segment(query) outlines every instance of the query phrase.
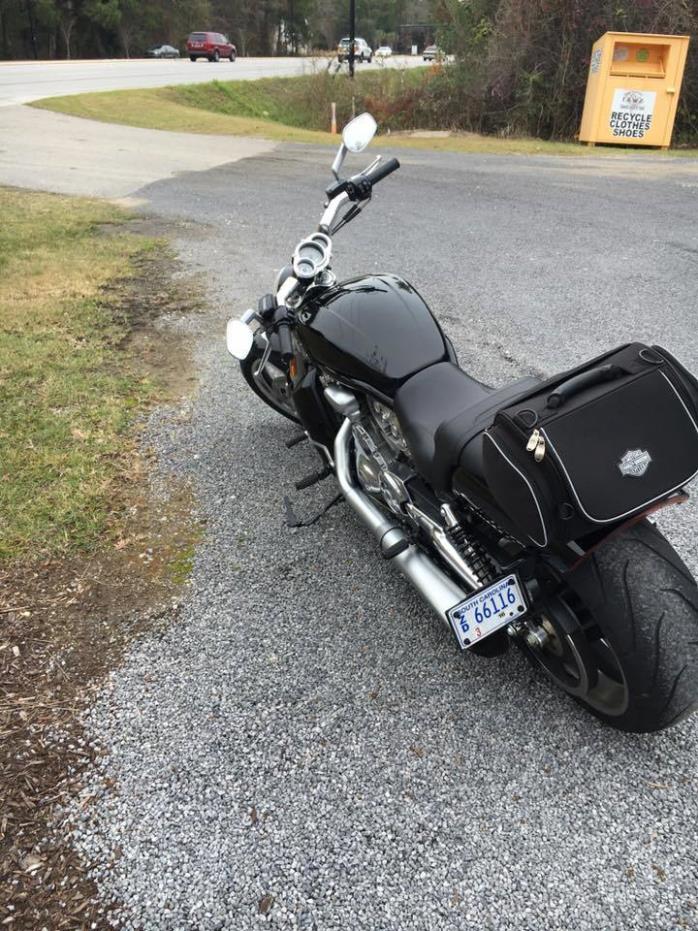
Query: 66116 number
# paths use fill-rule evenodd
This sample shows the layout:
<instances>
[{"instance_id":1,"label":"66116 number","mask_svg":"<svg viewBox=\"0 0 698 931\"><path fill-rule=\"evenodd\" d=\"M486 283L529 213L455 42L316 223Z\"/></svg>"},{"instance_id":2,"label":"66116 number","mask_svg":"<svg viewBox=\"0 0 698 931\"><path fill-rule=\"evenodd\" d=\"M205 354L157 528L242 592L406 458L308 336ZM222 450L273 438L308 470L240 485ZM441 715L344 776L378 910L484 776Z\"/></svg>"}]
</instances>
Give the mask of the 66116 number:
<instances>
[{"instance_id":1,"label":"66116 number","mask_svg":"<svg viewBox=\"0 0 698 931\"><path fill-rule=\"evenodd\" d=\"M466 649L476 642L480 641L511 621L526 612L526 605L517 576L511 575L496 582L457 605L448 612L449 620L462 649Z\"/></svg>"}]
</instances>

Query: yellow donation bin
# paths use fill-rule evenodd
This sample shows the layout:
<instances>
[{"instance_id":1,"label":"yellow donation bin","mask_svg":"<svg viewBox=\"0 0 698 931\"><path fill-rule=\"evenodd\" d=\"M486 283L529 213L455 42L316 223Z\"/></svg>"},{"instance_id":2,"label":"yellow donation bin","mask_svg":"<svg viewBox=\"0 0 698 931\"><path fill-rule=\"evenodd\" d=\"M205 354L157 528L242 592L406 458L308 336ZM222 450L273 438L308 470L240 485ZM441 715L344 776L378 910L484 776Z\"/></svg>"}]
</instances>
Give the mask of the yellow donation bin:
<instances>
[{"instance_id":1,"label":"yellow donation bin","mask_svg":"<svg viewBox=\"0 0 698 931\"><path fill-rule=\"evenodd\" d=\"M668 148L670 144L689 42L689 36L658 35L606 32L593 46L579 141L590 143L610 143Z\"/></svg>"}]
</instances>

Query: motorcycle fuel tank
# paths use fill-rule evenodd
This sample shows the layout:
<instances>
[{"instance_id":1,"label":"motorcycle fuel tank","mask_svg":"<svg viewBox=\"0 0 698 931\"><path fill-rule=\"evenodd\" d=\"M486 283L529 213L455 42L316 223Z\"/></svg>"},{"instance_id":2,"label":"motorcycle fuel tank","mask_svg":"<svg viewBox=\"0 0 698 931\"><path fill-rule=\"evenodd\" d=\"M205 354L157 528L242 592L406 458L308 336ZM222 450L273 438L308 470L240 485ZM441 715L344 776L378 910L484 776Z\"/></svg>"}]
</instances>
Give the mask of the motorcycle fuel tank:
<instances>
[{"instance_id":1,"label":"motorcycle fuel tank","mask_svg":"<svg viewBox=\"0 0 698 931\"><path fill-rule=\"evenodd\" d=\"M444 335L424 300L408 282L395 275L361 276L342 282L331 288L309 294L297 315L297 332L306 349L320 365L338 374L372 387L382 394L390 397L407 378L426 367L449 358L449 351Z\"/></svg>"}]
</instances>

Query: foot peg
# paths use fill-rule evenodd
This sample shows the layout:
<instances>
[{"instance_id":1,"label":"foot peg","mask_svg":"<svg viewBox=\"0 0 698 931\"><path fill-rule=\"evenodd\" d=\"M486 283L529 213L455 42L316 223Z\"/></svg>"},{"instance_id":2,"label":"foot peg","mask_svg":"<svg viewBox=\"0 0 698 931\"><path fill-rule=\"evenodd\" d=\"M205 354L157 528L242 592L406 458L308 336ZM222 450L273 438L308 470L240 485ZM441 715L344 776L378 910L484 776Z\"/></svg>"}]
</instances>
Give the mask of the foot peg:
<instances>
[{"instance_id":1,"label":"foot peg","mask_svg":"<svg viewBox=\"0 0 698 931\"><path fill-rule=\"evenodd\" d=\"M296 490L304 490L318 483L333 474L332 468L328 465L323 468L323 469L304 478L295 483Z\"/></svg>"},{"instance_id":2,"label":"foot peg","mask_svg":"<svg viewBox=\"0 0 698 931\"><path fill-rule=\"evenodd\" d=\"M287 449L290 449L298 445L302 442L308 439L307 434L305 433L301 433L288 440L285 444Z\"/></svg>"}]
</instances>

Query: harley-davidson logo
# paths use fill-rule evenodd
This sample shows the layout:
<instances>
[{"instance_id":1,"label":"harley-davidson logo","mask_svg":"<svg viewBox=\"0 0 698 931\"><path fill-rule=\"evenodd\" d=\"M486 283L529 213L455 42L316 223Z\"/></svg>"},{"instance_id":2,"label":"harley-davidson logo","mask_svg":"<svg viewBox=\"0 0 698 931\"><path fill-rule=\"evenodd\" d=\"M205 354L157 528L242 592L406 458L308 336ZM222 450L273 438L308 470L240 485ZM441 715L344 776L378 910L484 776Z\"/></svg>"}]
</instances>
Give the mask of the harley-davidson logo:
<instances>
[{"instance_id":1,"label":"harley-davidson logo","mask_svg":"<svg viewBox=\"0 0 698 931\"><path fill-rule=\"evenodd\" d=\"M622 475L626 476L639 477L643 476L652 461L650 454L646 450L637 449L627 451L620 461L618 467Z\"/></svg>"}]
</instances>

